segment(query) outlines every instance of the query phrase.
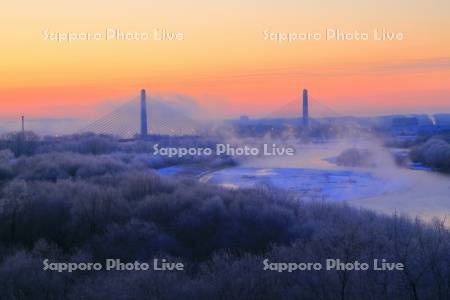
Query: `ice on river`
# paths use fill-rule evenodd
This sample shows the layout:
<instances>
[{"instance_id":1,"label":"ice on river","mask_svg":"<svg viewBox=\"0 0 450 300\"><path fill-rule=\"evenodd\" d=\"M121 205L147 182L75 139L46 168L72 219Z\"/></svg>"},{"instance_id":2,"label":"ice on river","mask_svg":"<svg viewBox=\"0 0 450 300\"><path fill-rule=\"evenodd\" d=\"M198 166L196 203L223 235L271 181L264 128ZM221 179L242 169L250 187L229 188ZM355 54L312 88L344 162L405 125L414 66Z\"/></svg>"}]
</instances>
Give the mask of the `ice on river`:
<instances>
[{"instance_id":1,"label":"ice on river","mask_svg":"<svg viewBox=\"0 0 450 300\"><path fill-rule=\"evenodd\" d=\"M220 170L205 176L200 180L207 182L231 188L248 187L252 187L262 184L267 184L279 188L293 192L309 199L342 200L348 200L358 198L375 196L387 191L389 186L386 181L367 172L362 172L351 170L332 170L318 169L296 168L266 168L237 167Z\"/></svg>"}]
</instances>

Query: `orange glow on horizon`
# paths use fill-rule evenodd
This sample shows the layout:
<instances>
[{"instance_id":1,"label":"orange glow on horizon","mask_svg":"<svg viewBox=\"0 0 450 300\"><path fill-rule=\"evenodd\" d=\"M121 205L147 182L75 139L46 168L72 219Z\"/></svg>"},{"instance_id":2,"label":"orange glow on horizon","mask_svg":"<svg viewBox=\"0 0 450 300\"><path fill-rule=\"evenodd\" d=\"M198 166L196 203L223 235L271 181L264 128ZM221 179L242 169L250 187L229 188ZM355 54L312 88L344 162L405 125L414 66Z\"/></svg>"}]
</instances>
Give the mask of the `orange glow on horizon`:
<instances>
[{"instance_id":1,"label":"orange glow on horizon","mask_svg":"<svg viewBox=\"0 0 450 300\"><path fill-rule=\"evenodd\" d=\"M94 108L106 101L121 101L134 96L143 87L154 93L182 94L195 97L200 105L212 107L225 103L220 111L226 115L263 115L296 98L305 86L311 94L345 113L370 114L392 111L450 111L450 32L441 29L450 27L450 20L447 15L450 5L448 1L416 2L408 7L385 0L375 4L369 1L347 4L334 0L319 4L312 1L300 4L285 0L275 7L267 3L251 4L232 0L225 3L211 3L204 1L189 5L181 1L171 3L138 1L126 4L81 1L72 4L47 1L31 4L25 11L20 4L10 3L4 7L2 16L7 25L0 28L2 39L0 95L1 117L13 117L23 114L39 117L74 117L91 118L100 112ZM264 40L264 31L277 32L323 32L327 28L337 28L346 32L372 32L373 28L405 33L405 39L400 41L305 41L290 43ZM45 40L42 32L103 32L106 28L117 28L124 32L132 31L151 32L155 29L184 33L182 41L90 41L60 42Z\"/></svg>"}]
</instances>

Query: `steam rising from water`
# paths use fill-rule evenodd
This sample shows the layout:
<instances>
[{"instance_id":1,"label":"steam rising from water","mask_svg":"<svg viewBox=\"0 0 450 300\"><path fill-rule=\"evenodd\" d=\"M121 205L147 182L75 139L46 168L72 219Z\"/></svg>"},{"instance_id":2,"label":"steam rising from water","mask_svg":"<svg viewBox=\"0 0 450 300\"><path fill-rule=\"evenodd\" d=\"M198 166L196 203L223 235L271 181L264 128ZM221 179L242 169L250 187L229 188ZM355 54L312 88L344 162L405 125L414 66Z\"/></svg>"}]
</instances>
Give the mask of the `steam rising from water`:
<instances>
[{"instance_id":1,"label":"steam rising from water","mask_svg":"<svg viewBox=\"0 0 450 300\"><path fill-rule=\"evenodd\" d=\"M375 196L371 194L354 199L350 199L348 203L358 207L366 208L389 214L404 214L414 218L419 217L426 220L437 218L444 221L450 227L450 176L428 171L419 171L401 167L396 164L391 150L384 147L382 141L369 135L362 138L348 138L329 142L322 144L302 144L289 135L279 140L274 140L267 137L260 139L240 139L230 136L228 141L237 144L253 144L260 145L264 143L274 143L293 146L297 149L295 156L270 157L262 157L242 161L242 167L260 168L269 173L271 169L282 168L317 169L322 170L352 170L356 172L369 172L377 178L382 180L386 183L382 188L383 192ZM335 157L347 148L354 148L369 149L373 156L374 167L356 168L338 166L329 159ZM378 185L373 181L373 189L379 189Z\"/></svg>"}]
</instances>

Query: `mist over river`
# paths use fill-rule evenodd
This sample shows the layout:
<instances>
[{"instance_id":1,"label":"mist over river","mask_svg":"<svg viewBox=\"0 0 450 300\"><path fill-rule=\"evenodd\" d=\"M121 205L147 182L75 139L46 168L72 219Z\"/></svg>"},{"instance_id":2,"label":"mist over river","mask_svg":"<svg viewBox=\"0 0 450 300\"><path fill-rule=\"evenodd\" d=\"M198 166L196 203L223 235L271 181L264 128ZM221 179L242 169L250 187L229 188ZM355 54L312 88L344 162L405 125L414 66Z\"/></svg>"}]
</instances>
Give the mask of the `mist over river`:
<instances>
[{"instance_id":1,"label":"mist over river","mask_svg":"<svg viewBox=\"0 0 450 300\"><path fill-rule=\"evenodd\" d=\"M333 163L333 158L340 154L342 150L348 148L350 144L344 143L302 145L297 147L297 153L295 157L262 158L245 161L239 166L220 170L201 176L200 181L219 185L229 188L250 187L262 184L266 184L298 194L304 199L313 200L344 201L353 206L370 209L389 214L405 214L412 217L418 216L423 219L429 221L434 217L444 220L447 226L450 226L450 176L425 170L414 170L396 166L388 150L370 142L357 146L368 147L376 152L377 166L372 168L356 168L339 166Z\"/></svg>"}]
</instances>

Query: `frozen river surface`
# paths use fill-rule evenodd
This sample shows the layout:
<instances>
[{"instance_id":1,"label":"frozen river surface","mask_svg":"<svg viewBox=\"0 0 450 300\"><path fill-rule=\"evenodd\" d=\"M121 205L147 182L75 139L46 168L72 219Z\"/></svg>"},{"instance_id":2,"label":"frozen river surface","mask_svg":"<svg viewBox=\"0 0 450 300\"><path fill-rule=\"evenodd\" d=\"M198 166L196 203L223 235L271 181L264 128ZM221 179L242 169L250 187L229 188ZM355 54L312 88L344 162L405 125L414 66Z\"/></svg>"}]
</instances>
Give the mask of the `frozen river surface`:
<instances>
[{"instance_id":1,"label":"frozen river surface","mask_svg":"<svg viewBox=\"0 0 450 300\"><path fill-rule=\"evenodd\" d=\"M224 169L202 177L201 181L219 185L230 188L249 187L264 184L290 191L302 196L303 198L319 200L323 199L328 200L348 200L376 196L387 192L391 187L386 181L367 172L348 170L333 170L301 168L265 168L243 167L236 167L234 168Z\"/></svg>"},{"instance_id":2,"label":"frozen river surface","mask_svg":"<svg viewBox=\"0 0 450 300\"><path fill-rule=\"evenodd\" d=\"M350 168L336 166L329 158L338 155L343 148L332 145L314 145L303 147L299 152L298 156L285 160L274 160L248 161L240 166L214 171L202 169L194 166L189 168L176 166L158 170L159 174L169 176L177 174L187 173L199 177L201 181L230 188L251 187L262 184L266 184L293 192L305 199L336 201L344 201L356 207L366 208L389 214L403 214L413 217L418 216L426 221L436 217L444 221L450 228L450 176L424 170L400 168L384 157L385 163L376 168Z\"/></svg>"},{"instance_id":3,"label":"frozen river surface","mask_svg":"<svg viewBox=\"0 0 450 300\"><path fill-rule=\"evenodd\" d=\"M343 150L332 145L315 145L302 148L296 159L269 161L253 161L237 167L220 170L201 176L201 181L232 188L249 187L261 184L267 184L296 193L306 199L313 199L333 201L345 201L353 206L370 209L389 214L402 214L427 220L435 218L442 220L450 227L450 176L429 171L396 167L386 153L380 154L382 165L375 168L352 168L335 166L329 158L337 155ZM384 148L379 152L388 152Z\"/></svg>"}]
</instances>

